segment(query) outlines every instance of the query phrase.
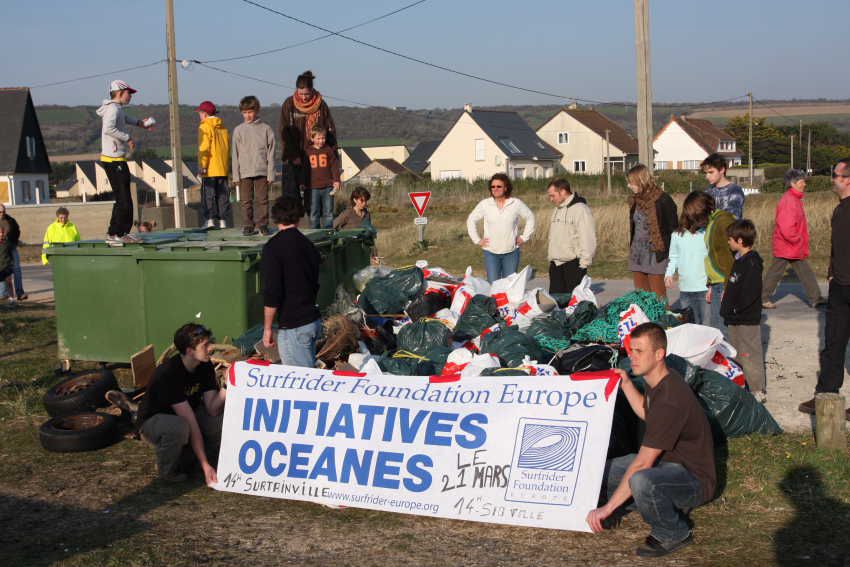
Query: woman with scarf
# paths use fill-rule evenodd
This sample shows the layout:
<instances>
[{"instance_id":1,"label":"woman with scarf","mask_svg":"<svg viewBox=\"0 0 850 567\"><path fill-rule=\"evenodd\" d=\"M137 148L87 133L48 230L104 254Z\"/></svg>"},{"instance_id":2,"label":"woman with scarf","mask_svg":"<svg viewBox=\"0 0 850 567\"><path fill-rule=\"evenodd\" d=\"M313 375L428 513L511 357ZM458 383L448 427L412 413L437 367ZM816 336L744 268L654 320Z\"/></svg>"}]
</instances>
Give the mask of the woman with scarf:
<instances>
[{"instance_id":1,"label":"woman with scarf","mask_svg":"<svg viewBox=\"0 0 850 567\"><path fill-rule=\"evenodd\" d=\"M307 215L310 211L309 181L307 177L309 170L306 163L305 150L311 143L310 133L314 125L320 125L327 131L325 143L336 151L337 145L335 125L329 109L321 95L313 86L314 76L311 71L306 71L297 77L295 93L283 102L281 110L280 127L283 168L283 195L302 198Z\"/></svg>"},{"instance_id":2,"label":"woman with scarf","mask_svg":"<svg viewBox=\"0 0 850 567\"><path fill-rule=\"evenodd\" d=\"M627 176L628 187L635 193L629 198L630 210L630 242L629 269L633 274L634 288L653 292L666 302L666 291L664 276L668 261L671 236L678 226L677 208L673 199L658 186L649 169L644 164L638 164L630 169Z\"/></svg>"}]
</instances>

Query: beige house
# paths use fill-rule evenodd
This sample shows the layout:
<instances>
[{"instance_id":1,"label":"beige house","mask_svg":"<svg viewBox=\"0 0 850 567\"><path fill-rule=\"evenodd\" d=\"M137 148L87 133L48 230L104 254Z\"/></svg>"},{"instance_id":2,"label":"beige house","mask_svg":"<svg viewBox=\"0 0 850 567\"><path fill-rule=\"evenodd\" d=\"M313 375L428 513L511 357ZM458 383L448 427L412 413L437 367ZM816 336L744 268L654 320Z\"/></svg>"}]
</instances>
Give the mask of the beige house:
<instances>
[{"instance_id":1,"label":"beige house","mask_svg":"<svg viewBox=\"0 0 850 567\"><path fill-rule=\"evenodd\" d=\"M341 173L341 181L348 181L374 160L383 159L388 159L396 161L400 164L407 160L411 154L405 145L394 145L392 146L380 146L358 147L352 146L339 148Z\"/></svg>"},{"instance_id":2,"label":"beige house","mask_svg":"<svg viewBox=\"0 0 850 567\"><path fill-rule=\"evenodd\" d=\"M489 177L496 173L505 173L513 179L552 177L557 170L562 154L540 138L517 113L508 111L474 110L468 105L429 158L431 176L433 180L464 179L471 181Z\"/></svg>"},{"instance_id":3,"label":"beige house","mask_svg":"<svg viewBox=\"0 0 850 567\"><path fill-rule=\"evenodd\" d=\"M715 126L708 120L689 118L685 116L672 115L669 122L657 133L653 141L653 148L655 152L655 170L700 170L700 164L709 154L718 153L725 157L730 167L741 165L743 155L737 151L735 139L727 132Z\"/></svg>"},{"instance_id":4,"label":"beige house","mask_svg":"<svg viewBox=\"0 0 850 567\"><path fill-rule=\"evenodd\" d=\"M389 184L399 175L409 175L414 178L419 176L417 174L400 163L393 159L375 159L355 176L351 180L352 183L358 183L366 185Z\"/></svg>"},{"instance_id":5,"label":"beige house","mask_svg":"<svg viewBox=\"0 0 850 567\"><path fill-rule=\"evenodd\" d=\"M10 206L47 203L50 199L48 184L48 177L51 170L48 156L29 88L0 88L0 203Z\"/></svg>"},{"instance_id":6,"label":"beige house","mask_svg":"<svg viewBox=\"0 0 850 567\"><path fill-rule=\"evenodd\" d=\"M593 109L580 109L574 104L558 111L537 130L538 136L563 154L560 164L563 171L579 174L597 174L606 171L607 157L609 154L613 170L623 172L638 162L638 142L621 126L603 114ZM606 132L608 139L606 144Z\"/></svg>"}]
</instances>

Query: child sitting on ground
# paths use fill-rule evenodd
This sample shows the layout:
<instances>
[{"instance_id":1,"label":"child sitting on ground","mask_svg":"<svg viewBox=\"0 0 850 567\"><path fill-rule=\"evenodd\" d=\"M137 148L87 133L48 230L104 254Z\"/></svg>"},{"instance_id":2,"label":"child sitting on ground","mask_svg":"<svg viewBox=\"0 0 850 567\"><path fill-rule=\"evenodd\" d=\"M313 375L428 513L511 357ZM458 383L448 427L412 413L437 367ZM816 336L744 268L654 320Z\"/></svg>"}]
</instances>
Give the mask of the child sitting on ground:
<instances>
[{"instance_id":1,"label":"child sitting on ground","mask_svg":"<svg viewBox=\"0 0 850 567\"><path fill-rule=\"evenodd\" d=\"M693 323L703 325L708 323L708 305L706 301L707 281L705 262L708 253L705 241L705 230L710 216L714 209L714 202L709 195L701 191L694 191L687 196L684 202L678 228L672 235L669 253L669 260L665 275L665 284L667 288L673 287L673 275L679 273L680 303L683 308L690 307L693 313Z\"/></svg>"},{"instance_id":2,"label":"child sitting on ground","mask_svg":"<svg viewBox=\"0 0 850 567\"><path fill-rule=\"evenodd\" d=\"M756 230L754 225L748 218L733 222L727 229L728 243L735 257L722 299L721 314L729 330L730 341L737 351L737 359L741 364L750 390L759 402L766 403L766 382L760 321L762 313L761 305L763 261L759 254L752 249L756 238Z\"/></svg>"}]
</instances>

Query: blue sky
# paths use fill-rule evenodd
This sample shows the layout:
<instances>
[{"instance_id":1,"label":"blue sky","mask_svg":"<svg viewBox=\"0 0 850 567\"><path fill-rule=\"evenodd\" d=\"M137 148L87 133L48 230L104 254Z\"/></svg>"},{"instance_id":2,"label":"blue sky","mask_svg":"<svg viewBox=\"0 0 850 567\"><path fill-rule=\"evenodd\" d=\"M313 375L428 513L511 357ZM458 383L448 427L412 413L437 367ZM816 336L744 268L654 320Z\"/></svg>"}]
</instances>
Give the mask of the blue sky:
<instances>
[{"instance_id":1,"label":"blue sky","mask_svg":"<svg viewBox=\"0 0 850 567\"><path fill-rule=\"evenodd\" d=\"M634 14L631 0L536 0L524 2L500 0L430 0L395 15L347 33L353 37L459 70L560 95L605 101L635 100ZM649 0L654 100L667 102L723 100L752 91L757 98L850 98L850 77L843 62L849 50L846 29L850 16L850 3L843 0L713 0ZM147 63L165 58L165 4L163 0L117 1L4 0L2 86L38 85ZM334 37L313 44L242 61L216 64L232 71L291 86L299 72L309 68L318 76L316 87L326 95L377 105L422 108L504 104L560 104L563 100L486 84L407 61ZM176 0L177 57L204 61L275 48L323 35L318 31L236 0ZM193 65L179 72L180 103L193 104L208 98L219 104L235 104L245 94L256 94L264 103L281 102L291 89L263 84ZM336 31L404 6L414 0L393 0L296 2L277 0L256 1ZM97 104L106 92L107 76L32 91L36 104ZM167 68L163 65L115 74L140 90L134 103L167 102ZM331 105L349 104L331 99Z\"/></svg>"}]
</instances>

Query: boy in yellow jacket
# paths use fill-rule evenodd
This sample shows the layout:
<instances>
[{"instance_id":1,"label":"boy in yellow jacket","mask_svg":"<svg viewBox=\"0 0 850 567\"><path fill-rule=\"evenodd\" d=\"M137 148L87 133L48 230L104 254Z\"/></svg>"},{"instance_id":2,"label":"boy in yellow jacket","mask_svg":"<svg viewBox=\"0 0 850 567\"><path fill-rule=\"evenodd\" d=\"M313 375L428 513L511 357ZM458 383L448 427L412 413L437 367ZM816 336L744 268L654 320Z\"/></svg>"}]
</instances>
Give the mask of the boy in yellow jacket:
<instances>
[{"instance_id":1,"label":"boy in yellow jacket","mask_svg":"<svg viewBox=\"0 0 850 567\"><path fill-rule=\"evenodd\" d=\"M230 147L229 135L220 118L216 116L217 110L214 104L210 101L203 101L196 110L200 119L200 124L198 130L199 149L198 153L199 167L199 173L202 178L202 209L206 227L211 228L215 227L226 228L226 220L230 212L229 190L228 182Z\"/></svg>"},{"instance_id":2,"label":"boy in yellow jacket","mask_svg":"<svg viewBox=\"0 0 850 567\"><path fill-rule=\"evenodd\" d=\"M80 237L78 229L69 219L69 212L67 208L63 207L59 207L56 212L56 220L48 226L43 239L43 249L45 250L55 243L65 243L79 241ZM44 265L48 264L47 254L43 253L41 257Z\"/></svg>"}]
</instances>

